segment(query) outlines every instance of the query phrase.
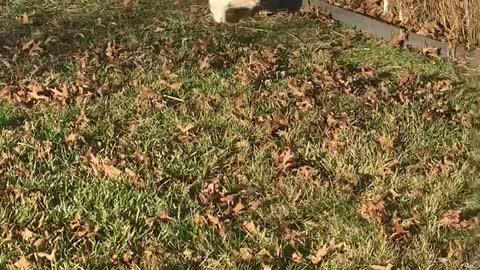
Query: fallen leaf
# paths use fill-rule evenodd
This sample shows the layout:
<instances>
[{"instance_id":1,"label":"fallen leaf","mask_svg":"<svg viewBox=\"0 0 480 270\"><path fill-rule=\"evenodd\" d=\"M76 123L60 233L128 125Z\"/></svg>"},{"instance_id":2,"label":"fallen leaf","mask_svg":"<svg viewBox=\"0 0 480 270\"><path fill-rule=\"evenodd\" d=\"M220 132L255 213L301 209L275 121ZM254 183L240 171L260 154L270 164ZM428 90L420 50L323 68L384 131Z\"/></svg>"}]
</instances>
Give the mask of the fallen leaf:
<instances>
[{"instance_id":1,"label":"fallen leaf","mask_svg":"<svg viewBox=\"0 0 480 270\"><path fill-rule=\"evenodd\" d=\"M369 267L373 270L392 270L394 266L392 264L388 263L386 266L380 265L372 265Z\"/></svg>"},{"instance_id":2,"label":"fallen leaf","mask_svg":"<svg viewBox=\"0 0 480 270\"><path fill-rule=\"evenodd\" d=\"M296 251L292 253L292 261L296 262L297 263L303 262L302 261L303 257L302 254L297 251Z\"/></svg>"},{"instance_id":3,"label":"fallen leaf","mask_svg":"<svg viewBox=\"0 0 480 270\"><path fill-rule=\"evenodd\" d=\"M359 211L360 215L365 219L371 219L375 220L378 224L381 224L384 216L385 205L383 199L379 197L373 200L368 200L363 203Z\"/></svg>"},{"instance_id":4,"label":"fallen leaf","mask_svg":"<svg viewBox=\"0 0 480 270\"><path fill-rule=\"evenodd\" d=\"M118 53L116 48L115 47L115 43L111 42L109 42L107 43L107 47L105 50L105 55L109 64L113 64L114 63Z\"/></svg>"},{"instance_id":5,"label":"fallen leaf","mask_svg":"<svg viewBox=\"0 0 480 270\"><path fill-rule=\"evenodd\" d=\"M241 259L244 261L250 261L253 257L252 252L253 254L253 250L249 248L240 248L239 252L240 254Z\"/></svg>"},{"instance_id":6,"label":"fallen leaf","mask_svg":"<svg viewBox=\"0 0 480 270\"><path fill-rule=\"evenodd\" d=\"M163 86L172 90L178 91L179 90L180 90L183 85L183 83L179 82L174 83L170 83L164 80L160 80L159 83Z\"/></svg>"},{"instance_id":7,"label":"fallen leaf","mask_svg":"<svg viewBox=\"0 0 480 270\"><path fill-rule=\"evenodd\" d=\"M32 20L30 18L28 14L25 13L21 15L18 18L19 22L24 25L27 25L32 24Z\"/></svg>"},{"instance_id":8,"label":"fallen leaf","mask_svg":"<svg viewBox=\"0 0 480 270\"><path fill-rule=\"evenodd\" d=\"M394 145L393 140L389 139L382 135L378 138L378 142L386 149L393 149Z\"/></svg>"},{"instance_id":9,"label":"fallen leaf","mask_svg":"<svg viewBox=\"0 0 480 270\"><path fill-rule=\"evenodd\" d=\"M404 42L406 41L408 37L407 32L406 34L403 30L398 33L392 36L390 40L388 41L388 45L392 47L403 46Z\"/></svg>"},{"instance_id":10,"label":"fallen leaf","mask_svg":"<svg viewBox=\"0 0 480 270\"><path fill-rule=\"evenodd\" d=\"M25 256L21 256L17 262L16 261L14 265L17 269L24 270L30 269L32 268L32 264L31 263Z\"/></svg>"},{"instance_id":11,"label":"fallen leaf","mask_svg":"<svg viewBox=\"0 0 480 270\"><path fill-rule=\"evenodd\" d=\"M27 228L25 228L21 233L22 239L26 241L29 241L34 235L34 233Z\"/></svg>"},{"instance_id":12,"label":"fallen leaf","mask_svg":"<svg viewBox=\"0 0 480 270\"><path fill-rule=\"evenodd\" d=\"M133 261L133 257L134 255L133 251L130 250L126 252L122 255L122 262L127 265L131 265Z\"/></svg>"},{"instance_id":13,"label":"fallen leaf","mask_svg":"<svg viewBox=\"0 0 480 270\"><path fill-rule=\"evenodd\" d=\"M279 171L284 172L285 172L293 168L295 164L295 155L293 151L288 147L287 147L282 150L276 154L275 159L275 165Z\"/></svg>"},{"instance_id":14,"label":"fallen leaf","mask_svg":"<svg viewBox=\"0 0 480 270\"><path fill-rule=\"evenodd\" d=\"M128 168L125 168L125 173L131 180L134 185L140 188L144 188L145 186L145 184L141 178L132 170Z\"/></svg>"},{"instance_id":15,"label":"fallen leaf","mask_svg":"<svg viewBox=\"0 0 480 270\"><path fill-rule=\"evenodd\" d=\"M397 216L397 211L395 211L392 216L391 220L392 228L392 233L389 238L393 241L397 240L401 238L406 238L410 237L410 232L404 228L406 227L401 223L401 219Z\"/></svg>"},{"instance_id":16,"label":"fallen leaf","mask_svg":"<svg viewBox=\"0 0 480 270\"><path fill-rule=\"evenodd\" d=\"M224 237L225 235L225 231L224 227L223 222L220 221L219 218L209 214L207 214L207 217L210 222L214 225L215 225L220 235L220 236Z\"/></svg>"},{"instance_id":17,"label":"fallen leaf","mask_svg":"<svg viewBox=\"0 0 480 270\"><path fill-rule=\"evenodd\" d=\"M107 164L103 164L102 167L103 173L104 171L105 176L110 177L116 177L120 175L121 175L121 170L112 165Z\"/></svg>"},{"instance_id":18,"label":"fallen leaf","mask_svg":"<svg viewBox=\"0 0 480 270\"><path fill-rule=\"evenodd\" d=\"M408 70L404 70L400 75L400 83L399 81L400 86L413 85L415 85L417 81L418 76L414 73L409 72Z\"/></svg>"},{"instance_id":19,"label":"fallen leaf","mask_svg":"<svg viewBox=\"0 0 480 270\"><path fill-rule=\"evenodd\" d=\"M449 210L442 214L441 219L441 225L445 227L454 228L466 228L472 225L474 223L473 222L469 220L465 220L462 216L462 211L458 209L453 209L455 210Z\"/></svg>"},{"instance_id":20,"label":"fallen leaf","mask_svg":"<svg viewBox=\"0 0 480 270\"><path fill-rule=\"evenodd\" d=\"M38 250L43 250L45 248L47 241L45 238L41 237L42 238L38 238L33 244Z\"/></svg>"},{"instance_id":21,"label":"fallen leaf","mask_svg":"<svg viewBox=\"0 0 480 270\"><path fill-rule=\"evenodd\" d=\"M77 140L78 136L78 134L76 133L72 133L67 136L66 136L64 140L68 147L72 148L75 144Z\"/></svg>"},{"instance_id":22,"label":"fallen leaf","mask_svg":"<svg viewBox=\"0 0 480 270\"><path fill-rule=\"evenodd\" d=\"M266 264L262 262L261 265L261 269L264 270L272 270L272 267L271 266Z\"/></svg>"},{"instance_id":23,"label":"fallen leaf","mask_svg":"<svg viewBox=\"0 0 480 270\"><path fill-rule=\"evenodd\" d=\"M232 212L236 215L237 215L246 207L241 203L243 202L239 201L232 210Z\"/></svg>"},{"instance_id":24,"label":"fallen leaf","mask_svg":"<svg viewBox=\"0 0 480 270\"><path fill-rule=\"evenodd\" d=\"M162 221L175 221L175 219L169 216L168 212L164 211L161 211L161 212L157 214L157 218Z\"/></svg>"},{"instance_id":25,"label":"fallen leaf","mask_svg":"<svg viewBox=\"0 0 480 270\"><path fill-rule=\"evenodd\" d=\"M305 179L310 179L317 174L317 171L313 168L309 166L303 166L299 168L297 172L297 175Z\"/></svg>"},{"instance_id":26,"label":"fallen leaf","mask_svg":"<svg viewBox=\"0 0 480 270\"><path fill-rule=\"evenodd\" d=\"M439 48L423 48L422 51L422 53L428 57L435 58L439 58L440 50Z\"/></svg>"},{"instance_id":27,"label":"fallen leaf","mask_svg":"<svg viewBox=\"0 0 480 270\"><path fill-rule=\"evenodd\" d=\"M242 225L242 226L246 231L252 235L256 235L258 233L257 229L255 225L252 221L245 221Z\"/></svg>"},{"instance_id":28,"label":"fallen leaf","mask_svg":"<svg viewBox=\"0 0 480 270\"><path fill-rule=\"evenodd\" d=\"M329 242L325 243L322 247L318 248L315 254L311 255L307 257L313 264L319 264L328 253L330 249L334 244L333 239Z\"/></svg>"},{"instance_id":29,"label":"fallen leaf","mask_svg":"<svg viewBox=\"0 0 480 270\"><path fill-rule=\"evenodd\" d=\"M124 12L128 13L132 11L133 10L134 2L133 0L124 0L123 2L123 6Z\"/></svg>"},{"instance_id":30,"label":"fallen leaf","mask_svg":"<svg viewBox=\"0 0 480 270\"><path fill-rule=\"evenodd\" d=\"M78 116L77 117L75 123L76 128L80 130L84 129L88 123L88 120L83 110L82 110Z\"/></svg>"}]
</instances>

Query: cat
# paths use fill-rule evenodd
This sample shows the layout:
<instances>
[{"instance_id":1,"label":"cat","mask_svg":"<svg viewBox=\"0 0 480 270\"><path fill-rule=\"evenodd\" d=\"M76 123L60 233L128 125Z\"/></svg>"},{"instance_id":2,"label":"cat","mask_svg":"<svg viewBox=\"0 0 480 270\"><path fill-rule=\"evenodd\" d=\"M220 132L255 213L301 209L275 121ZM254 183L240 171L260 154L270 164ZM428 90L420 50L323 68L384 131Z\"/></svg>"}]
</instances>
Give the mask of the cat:
<instances>
[{"instance_id":1,"label":"cat","mask_svg":"<svg viewBox=\"0 0 480 270\"><path fill-rule=\"evenodd\" d=\"M226 14L227 10L232 9L247 9L251 10L260 4L260 0L209 0L209 4L210 10L213 16L214 21L221 24L227 22L227 18Z\"/></svg>"}]
</instances>

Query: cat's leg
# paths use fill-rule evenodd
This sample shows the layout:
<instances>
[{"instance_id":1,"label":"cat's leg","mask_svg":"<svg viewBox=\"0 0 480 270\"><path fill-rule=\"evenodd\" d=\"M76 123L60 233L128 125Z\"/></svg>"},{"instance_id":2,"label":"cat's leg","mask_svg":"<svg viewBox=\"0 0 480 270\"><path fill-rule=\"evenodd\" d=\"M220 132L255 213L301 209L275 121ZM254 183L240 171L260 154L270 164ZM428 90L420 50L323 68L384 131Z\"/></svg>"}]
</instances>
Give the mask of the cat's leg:
<instances>
[{"instance_id":1,"label":"cat's leg","mask_svg":"<svg viewBox=\"0 0 480 270\"><path fill-rule=\"evenodd\" d=\"M209 0L210 11L211 11L214 21L218 23L226 23L226 12L228 8L229 1L227 0Z\"/></svg>"}]
</instances>

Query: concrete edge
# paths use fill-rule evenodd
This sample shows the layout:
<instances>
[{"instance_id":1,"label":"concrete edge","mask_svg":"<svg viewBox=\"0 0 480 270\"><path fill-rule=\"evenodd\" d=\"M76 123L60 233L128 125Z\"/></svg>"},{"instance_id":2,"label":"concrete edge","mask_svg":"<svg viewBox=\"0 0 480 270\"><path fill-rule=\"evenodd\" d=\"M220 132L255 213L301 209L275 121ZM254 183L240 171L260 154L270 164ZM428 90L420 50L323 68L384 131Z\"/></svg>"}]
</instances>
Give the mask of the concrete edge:
<instances>
[{"instance_id":1,"label":"concrete edge","mask_svg":"<svg viewBox=\"0 0 480 270\"><path fill-rule=\"evenodd\" d=\"M370 34L375 37L388 41L393 37L403 32L407 34L407 38L404 43L404 47L410 47L415 49L432 48L438 48L440 56L463 60L467 61L471 67L480 68L480 49L477 49L470 53L464 46L459 46L452 48L447 42L443 42L419 35L396 26L385 23L364 15L332 5L321 0L302 0L302 6L309 6L320 9L319 11L344 24L355 27L357 29Z\"/></svg>"}]
</instances>

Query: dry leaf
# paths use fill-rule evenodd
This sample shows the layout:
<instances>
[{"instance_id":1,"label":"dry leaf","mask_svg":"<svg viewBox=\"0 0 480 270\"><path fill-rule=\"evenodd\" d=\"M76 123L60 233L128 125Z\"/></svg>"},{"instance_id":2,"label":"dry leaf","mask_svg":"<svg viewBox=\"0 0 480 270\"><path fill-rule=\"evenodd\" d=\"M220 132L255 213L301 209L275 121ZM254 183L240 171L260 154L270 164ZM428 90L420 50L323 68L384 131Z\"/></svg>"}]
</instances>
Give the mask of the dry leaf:
<instances>
[{"instance_id":1,"label":"dry leaf","mask_svg":"<svg viewBox=\"0 0 480 270\"><path fill-rule=\"evenodd\" d=\"M389 238L390 238L390 240L394 241L401 238L406 238L410 237L410 232L406 230L404 225L401 223L401 219L397 216L397 211L395 211L391 219L392 229L392 233Z\"/></svg>"},{"instance_id":2,"label":"dry leaf","mask_svg":"<svg viewBox=\"0 0 480 270\"><path fill-rule=\"evenodd\" d=\"M381 265L373 265L369 267L373 270L391 270L393 269L393 265L389 263L385 266Z\"/></svg>"},{"instance_id":3,"label":"dry leaf","mask_svg":"<svg viewBox=\"0 0 480 270\"><path fill-rule=\"evenodd\" d=\"M33 244L38 250L43 250L45 248L47 241L45 238L41 237L42 238L38 238Z\"/></svg>"},{"instance_id":4,"label":"dry leaf","mask_svg":"<svg viewBox=\"0 0 480 270\"><path fill-rule=\"evenodd\" d=\"M34 235L34 233L27 228L25 228L21 233L22 239L26 241L29 241Z\"/></svg>"},{"instance_id":5,"label":"dry leaf","mask_svg":"<svg viewBox=\"0 0 480 270\"><path fill-rule=\"evenodd\" d=\"M309 256L308 259L314 264L319 264L328 253L331 248L335 246L334 239L333 239L326 243L315 252L315 254Z\"/></svg>"},{"instance_id":6,"label":"dry leaf","mask_svg":"<svg viewBox=\"0 0 480 270\"><path fill-rule=\"evenodd\" d=\"M382 135L378 138L378 142L386 149L393 149L394 145L393 140L389 139Z\"/></svg>"},{"instance_id":7,"label":"dry leaf","mask_svg":"<svg viewBox=\"0 0 480 270\"><path fill-rule=\"evenodd\" d=\"M25 256L21 256L17 262L16 261L14 265L17 269L24 270L30 269L32 268L32 264L31 263Z\"/></svg>"},{"instance_id":8,"label":"dry leaf","mask_svg":"<svg viewBox=\"0 0 480 270\"><path fill-rule=\"evenodd\" d=\"M68 147L73 147L75 144L77 140L78 136L78 134L76 133L72 133L67 136L66 136L64 140Z\"/></svg>"},{"instance_id":9,"label":"dry leaf","mask_svg":"<svg viewBox=\"0 0 480 270\"><path fill-rule=\"evenodd\" d=\"M161 212L157 214L157 218L162 221L175 221L175 219L169 216L169 214L165 211L161 211Z\"/></svg>"},{"instance_id":10,"label":"dry leaf","mask_svg":"<svg viewBox=\"0 0 480 270\"><path fill-rule=\"evenodd\" d=\"M141 178L132 170L128 168L125 168L125 173L131 180L134 185L140 188L144 188L145 186L145 184Z\"/></svg>"},{"instance_id":11,"label":"dry leaf","mask_svg":"<svg viewBox=\"0 0 480 270\"><path fill-rule=\"evenodd\" d=\"M209 214L208 213L207 217L210 222L214 225L215 225L221 237L222 235L222 237L226 236L224 227L223 222L220 221L219 218Z\"/></svg>"},{"instance_id":12,"label":"dry leaf","mask_svg":"<svg viewBox=\"0 0 480 270\"><path fill-rule=\"evenodd\" d=\"M379 198L378 197L375 203L371 201L367 201L363 203L359 211L360 215L365 219L372 219L376 221L379 225L382 221L384 216L384 212L385 206L383 199Z\"/></svg>"},{"instance_id":13,"label":"dry leaf","mask_svg":"<svg viewBox=\"0 0 480 270\"><path fill-rule=\"evenodd\" d=\"M126 13L131 12L133 10L134 2L133 0L124 0L123 3L123 8Z\"/></svg>"},{"instance_id":14,"label":"dry leaf","mask_svg":"<svg viewBox=\"0 0 480 270\"><path fill-rule=\"evenodd\" d=\"M285 172L293 168L295 164L295 155L293 151L288 147L286 147L276 155L275 160L275 165L279 171Z\"/></svg>"},{"instance_id":15,"label":"dry leaf","mask_svg":"<svg viewBox=\"0 0 480 270\"><path fill-rule=\"evenodd\" d=\"M472 225L474 223L473 222L469 220L465 220L462 216L462 211L458 209L453 209L455 210L449 210L442 214L441 221L441 225L446 227L453 228L466 228Z\"/></svg>"},{"instance_id":16,"label":"dry leaf","mask_svg":"<svg viewBox=\"0 0 480 270\"><path fill-rule=\"evenodd\" d=\"M399 81L400 86L412 85L416 84L417 80L417 75L414 73L410 73L410 72L406 70L402 72L400 76L400 83Z\"/></svg>"},{"instance_id":17,"label":"dry leaf","mask_svg":"<svg viewBox=\"0 0 480 270\"><path fill-rule=\"evenodd\" d=\"M242 225L242 226L246 231L252 235L256 235L258 233L257 230L256 226L255 225L252 221L245 221Z\"/></svg>"},{"instance_id":18,"label":"dry leaf","mask_svg":"<svg viewBox=\"0 0 480 270\"><path fill-rule=\"evenodd\" d=\"M309 166L303 166L298 169L297 175L305 179L310 179L314 176L316 175L317 171L313 168Z\"/></svg>"},{"instance_id":19,"label":"dry leaf","mask_svg":"<svg viewBox=\"0 0 480 270\"><path fill-rule=\"evenodd\" d=\"M440 49L438 48L423 48L422 51L422 53L428 57L435 58L439 58L440 53Z\"/></svg>"},{"instance_id":20,"label":"dry leaf","mask_svg":"<svg viewBox=\"0 0 480 270\"><path fill-rule=\"evenodd\" d=\"M120 175L121 175L121 171L119 169L112 165L107 164L103 164L102 167L103 173L104 171L105 176L110 177L116 177Z\"/></svg>"},{"instance_id":21,"label":"dry leaf","mask_svg":"<svg viewBox=\"0 0 480 270\"><path fill-rule=\"evenodd\" d=\"M28 15L28 14L25 13L23 14L22 15L18 17L19 22L24 25L32 24L32 21Z\"/></svg>"},{"instance_id":22,"label":"dry leaf","mask_svg":"<svg viewBox=\"0 0 480 270\"><path fill-rule=\"evenodd\" d=\"M253 254L253 250L249 248L240 248L239 252L240 254L241 259L244 261L250 261L253 257L252 252Z\"/></svg>"},{"instance_id":23,"label":"dry leaf","mask_svg":"<svg viewBox=\"0 0 480 270\"><path fill-rule=\"evenodd\" d=\"M295 251L292 255L292 261L299 263L302 262L303 257L302 254L297 251Z\"/></svg>"},{"instance_id":24,"label":"dry leaf","mask_svg":"<svg viewBox=\"0 0 480 270\"><path fill-rule=\"evenodd\" d=\"M404 31L402 31L391 37L392 38L388 41L388 45L392 47L402 46L407 39L408 36L407 35Z\"/></svg>"},{"instance_id":25,"label":"dry leaf","mask_svg":"<svg viewBox=\"0 0 480 270\"><path fill-rule=\"evenodd\" d=\"M235 215L237 215L246 207L241 203L243 202L239 201L232 210Z\"/></svg>"}]
</instances>

